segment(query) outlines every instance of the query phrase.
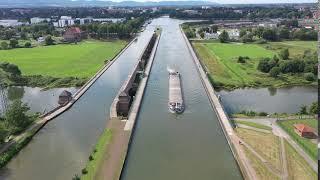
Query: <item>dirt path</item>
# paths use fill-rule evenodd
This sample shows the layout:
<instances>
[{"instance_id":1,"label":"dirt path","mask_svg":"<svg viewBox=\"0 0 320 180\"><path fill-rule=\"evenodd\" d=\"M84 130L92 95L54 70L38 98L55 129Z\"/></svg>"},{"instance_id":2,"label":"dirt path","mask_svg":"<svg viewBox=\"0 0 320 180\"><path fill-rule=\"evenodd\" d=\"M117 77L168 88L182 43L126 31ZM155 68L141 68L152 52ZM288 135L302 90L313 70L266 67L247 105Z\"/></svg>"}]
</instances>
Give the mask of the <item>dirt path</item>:
<instances>
[{"instance_id":1,"label":"dirt path","mask_svg":"<svg viewBox=\"0 0 320 180\"><path fill-rule=\"evenodd\" d=\"M130 132L128 131L124 131L125 122L115 118L109 120L107 127L112 130L112 138L110 143L108 146L107 152L105 153L103 161L97 174L95 179L102 180L118 180L120 176L121 171L128 146Z\"/></svg>"},{"instance_id":2,"label":"dirt path","mask_svg":"<svg viewBox=\"0 0 320 180\"><path fill-rule=\"evenodd\" d=\"M282 168L282 180L287 180L288 178L288 172L287 161L285 148L284 143L284 138L282 137L280 137L280 150Z\"/></svg>"}]
</instances>

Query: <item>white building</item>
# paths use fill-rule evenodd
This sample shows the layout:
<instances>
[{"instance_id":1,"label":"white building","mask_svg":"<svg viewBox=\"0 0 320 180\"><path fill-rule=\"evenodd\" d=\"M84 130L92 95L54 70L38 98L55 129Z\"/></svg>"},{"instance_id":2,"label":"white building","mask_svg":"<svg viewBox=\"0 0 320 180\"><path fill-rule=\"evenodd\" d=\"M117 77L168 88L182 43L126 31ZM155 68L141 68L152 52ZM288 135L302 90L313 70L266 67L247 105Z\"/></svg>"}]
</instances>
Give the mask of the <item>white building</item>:
<instances>
[{"instance_id":1,"label":"white building","mask_svg":"<svg viewBox=\"0 0 320 180\"><path fill-rule=\"evenodd\" d=\"M0 26L8 27L12 27L19 26L24 24L28 24L30 23L20 22L17 20L11 20L7 19L9 20L0 20Z\"/></svg>"},{"instance_id":2,"label":"white building","mask_svg":"<svg viewBox=\"0 0 320 180\"><path fill-rule=\"evenodd\" d=\"M33 24L37 24L45 21L49 22L52 20L49 18L44 18L34 17L30 19L30 23Z\"/></svg>"}]
</instances>

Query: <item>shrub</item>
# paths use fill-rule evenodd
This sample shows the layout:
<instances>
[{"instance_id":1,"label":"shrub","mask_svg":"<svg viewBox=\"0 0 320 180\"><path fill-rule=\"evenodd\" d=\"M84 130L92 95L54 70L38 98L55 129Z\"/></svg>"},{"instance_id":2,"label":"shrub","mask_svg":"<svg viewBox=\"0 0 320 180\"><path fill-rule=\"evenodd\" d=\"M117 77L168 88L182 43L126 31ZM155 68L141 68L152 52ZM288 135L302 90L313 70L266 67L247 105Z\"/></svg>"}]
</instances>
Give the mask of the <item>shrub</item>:
<instances>
[{"instance_id":1,"label":"shrub","mask_svg":"<svg viewBox=\"0 0 320 180\"><path fill-rule=\"evenodd\" d=\"M239 55L238 60L237 62L240 63L245 63L246 62L244 57L240 56Z\"/></svg>"},{"instance_id":2,"label":"shrub","mask_svg":"<svg viewBox=\"0 0 320 180\"><path fill-rule=\"evenodd\" d=\"M307 81L314 81L315 79L315 77L313 73L305 73L305 75L304 76Z\"/></svg>"},{"instance_id":3,"label":"shrub","mask_svg":"<svg viewBox=\"0 0 320 180\"><path fill-rule=\"evenodd\" d=\"M74 180L80 180L80 178L78 174L75 174L73 178L71 179Z\"/></svg>"},{"instance_id":4,"label":"shrub","mask_svg":"<svg viewBox=\"0 0 320 180\"><path fill-rule=\"evenodd\" d=\"M267 116L269 114L265 112L259 112L258 115L261 116Z\"/></svg>"},{"instance_id":5,"label":"shrub","mask_svg":"<svg viewBox=\"0 0 320 180\"><path fill-rule=\"evenodd\" d=\"M275 66L277 65L276 61L272 60L269 58L264 58L260 60L257 68L262 72L267 73Z\"/></svg>"},{"instance_id":6,"label":"shrub","mask_svg":"<svg viewBox=\"0 0 320 180\"><path fill-rule=\"evenodd\" d=\"M288 60L289 58L289 52L288 48L281 50L279 54L280 57L284 60Z\"/></svg>"},{"instance_id":7,"label":"shrub","mask_svg":"<svg viewBox=\"0 0 320 180\"><path fill-rule=\"evenodd\" d=\"M83 173L81 174L87 174L88 172L86 168L83 168L81 172Z\"/></svg>"},{"instance_id":8,"label":"shrub","mask_svg":"<svg viewBox=\"0 0 320 180\"><path fill-rule=\"evenodd\" d=\"M280 73L281 72L279 67L273 67L270 71L270 73L269 71L270 76L275 78L278 77L278 76Z\"/></svg>"},{"instance_id":9,"label":"shrub","mask_svg":"<svg viewBox=\"0 0 320 180\"><path fill-rule=\"evenodd\" d=\"M31 43L30 42L26 42L24 46L26 48L30 48L31 47Z\"/></svg>"},{"instance_id":10,"label":"shrub","mask_svg":"<svg viewBox=\"0 0 320 180\"><path fill-rule=\"evenodd\" d=\"M92 155L91 154L89 157L89 161L95 160L94 159Z\"/></svg>"}]
</instances>

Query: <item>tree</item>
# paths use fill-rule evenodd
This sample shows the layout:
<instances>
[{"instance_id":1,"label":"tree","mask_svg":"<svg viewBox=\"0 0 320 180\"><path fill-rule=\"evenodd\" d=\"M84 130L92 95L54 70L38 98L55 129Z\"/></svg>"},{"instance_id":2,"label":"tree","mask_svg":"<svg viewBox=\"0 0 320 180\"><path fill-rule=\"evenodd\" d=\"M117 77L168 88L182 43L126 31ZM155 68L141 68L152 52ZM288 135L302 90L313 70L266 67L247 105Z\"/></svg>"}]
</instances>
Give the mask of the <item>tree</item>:
<instances>
[{"instance_id":1,"label":"tree","mask_svg":"<svg viewBox=\"0 0 320 180\"><path fill-rule=\"evenodd\" d=\"M8 49L8 43L4 41L2 42L1 43L1 49L4 50Z\"/></svg>"},{"instance_id":2,"label":"tree","mask_svg":"<svg viewBox=\"0 0 320 180\"><path fill-rule=\"evenodd\" d=\"M219 35L219 39L221 43L225 43L229 41L229 35L227 31L223 30L223 32Z\"/></svg>"},{"instance_id":3,"label":"tree","mask_svg":"<svg viewBox=\"0 0 320 180\"><path fill-rule=\"evenodd\" d=\"M200 34L199 34L202 39L204 38L205 34L204 32L200 32Z\"/></svg>"},{"instance_id":4,"label":"tree","mask_svg":"<svg viewBox=\"0 0 320 180\"><path fill-rule=\"evenodd\" d=\"M10 39L10 40L9 44L11 48L16 48L18 45L18 40L14 39Z\"/></svg>"},{"instance_id":5,"label":"tree","mask_svg":"<svg viewBox=\"0 0 320 180\"><path fill-rule=\"evenodd\" d=\"M279 67L273 67L270 71L270 73L269 71L270 76L275 78L278 77L278 76L280 73L281 72Z\"/></svg>"},{"instance_id":6,"label":"tree","mask_svg":"<svg viewBox=\"0 0 320 180\"><path fill-rule=\"evenodd\" d=\"M217 33L218 29L218 26L217 25L213 25L209 28L211 28L212 33Z\"/></svg>"},{"instance_id":7,"label":"tree","mask_svg":"<svg viewBox=\"0 0 320 180\"><path fill-rule=\"evenodd\" d=\"M286 49L282 49L279 54L280 57L284 60L288 60L289 58L289 51L287 47Z\"/></svg>"},{"instance_id":8,"label":"tree","mask_svg":"<svg viewBox=\"0 0 320 180\"><path fill-rule=\"evenodd\" d=\"M51 36L47 36L45 39L45 44L48 45L53 45L54 43L54 41Z\"/></svg>"},{"instance_id":9,"label":"tree","mask_svg":"<svg viewBox=\"0 0 320 180\"><path fill-rule=\"evenodd\" d=\"M289 39L290 37L290 31L286 28L282 28L279 33L279 37L282 39Z\"/></svg>"},{"instance_id":10,"label":"tree","mask_svg":"<svg viewBox=\"0 0 320 180\"><path fill-rule=\"evenodd\" d=\"M269 63L270 59L268 58L264 58L260 60L258 64L258 68L257 66L258 70L260 70L262 72L267 73L269 72L271 68L270 69Z\"/></svg>"},{"instance_id":11,"label":"tree","mask_svg":"<svg viewBox=\"0 0 320 180\"><path fill-rule=\"evenodd\" d=\"M318 114L319 110L318 109L318 102L313 102L310 107L309 112L311 114Z\"/></svg>"},{"instance_id":12,"label":"tree","mask_svg":"<svg viewBox=\"0 0 320 180\"><path fill-rule=\"evenodd\" d=\"M264 29L262 36L264 39L272 41L277 41L278 39L278 35L276 29Z\"/></svg>"},{"instance_id":13,"label":"tree","mask_svg":"<svg viewBox=\"0 0 320 180\"><path fill-rule=\"evenodd\" d=\"M245 29L241 29L239 35L240 38L246 35L247 34L247 30Z\"/></svg>"},{"instance_id":14,"label":"tree","mask_svg":"<svg viewBox=\"0 0 320 180\"><path fill-rule=\"evenodd\" d=\"M303 105L300 107L299 114L303 115L308 114L307 111L307 106L305 105Z\"/></svg>"},{"instance_id":15,"label":"tree","mask_svg":"<svg viewBox=\"0 0 320 180\"><path fill-rule=\"evenodd\" d=\"M245 34L244 37L243 35L241 39L243 43L252 42L253 40L253 34L251 33L247 33L249 34Z\"/></svg>"},{"instance_id":16,"label":"tree","mask_svg":"<svg viewBox=\"0 0 320 180\"><path fill-rule=\"evenodd\" d=\"M5 125L9 130L11 133L15 133L22 130L24 128L30 123L30 120L26 113L29 109L29 107L25 104L22 103L21 100L15 100L9 107L5 114Z\"/></svg>"},{"instance_id":17,"label":"tree","mask_svg":"<svg viewBox=\"0 0 320 180\"><path fill-rule=\"evenodd\" d=\"M26 42L24 46L26 48L30 48L31 47L31 43L30 42Z\"/></svg>"}]
</instances>

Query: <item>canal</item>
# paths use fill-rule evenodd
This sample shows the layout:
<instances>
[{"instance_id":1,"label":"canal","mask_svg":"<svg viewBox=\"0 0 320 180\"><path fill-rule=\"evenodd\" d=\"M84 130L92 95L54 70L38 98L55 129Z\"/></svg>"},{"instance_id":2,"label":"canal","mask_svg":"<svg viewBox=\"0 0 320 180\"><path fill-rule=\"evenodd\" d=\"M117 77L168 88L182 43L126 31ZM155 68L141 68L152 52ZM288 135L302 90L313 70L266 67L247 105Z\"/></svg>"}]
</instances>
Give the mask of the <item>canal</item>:
<instances>
[{"instance_id":1,"label":"canal","mask_svg":"<svg viewBox=\"0 0 320 180\"><path fill-rule=\"evenodd\" d=\"M147 27L147 29L138 36L138 40L131 45L116 61L72 107L72 108L47 124L33 139L7 166L3 168L0 174L0 179L19 180L23 179L42 180L70 180L76 174L80 174L82 168L84 168L90 154L99 136L102 132L106 125L106 120L109 115L109 108L118 90L137 61L140 54L150 38L153 32L153 27ZM43 99L44 102L49 99Z\"/></svg>"},{"instance_id":2,"label":"canal","mask_svg":"<svg viewBox=\"0 0 320 180\"><path fill-rule=\"evenodd\" d=\"M241 175L231 151L226 140L216 115L210 104L210 103L197 71L182 35L179 29L179 25L182 21L166 18L160 18L153 21L152 25L157 26L161 26L163 30L154 63L148 83L138 119L123 174L122 179L127 180L135 180L150 179L154 180L173 179L177 180L212 179L223 179L228 180L242 179ZM186 109L184 113L180 115L176 115L168 112L168 73L167 68L172 68L178 70L182 76L182 84L184 97L186 105Z\"/></svg>"}]
</instances>

